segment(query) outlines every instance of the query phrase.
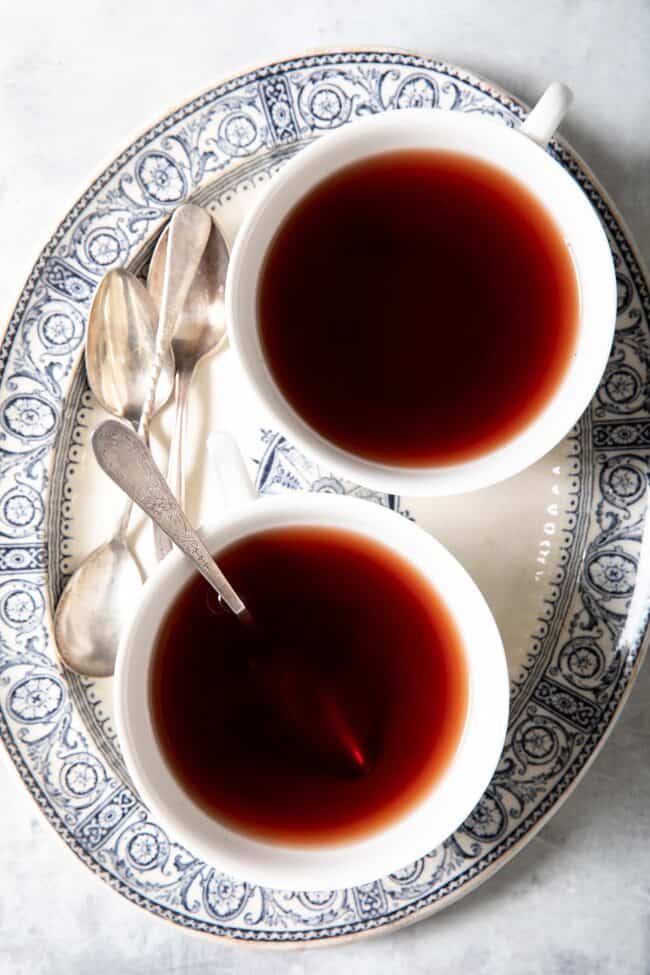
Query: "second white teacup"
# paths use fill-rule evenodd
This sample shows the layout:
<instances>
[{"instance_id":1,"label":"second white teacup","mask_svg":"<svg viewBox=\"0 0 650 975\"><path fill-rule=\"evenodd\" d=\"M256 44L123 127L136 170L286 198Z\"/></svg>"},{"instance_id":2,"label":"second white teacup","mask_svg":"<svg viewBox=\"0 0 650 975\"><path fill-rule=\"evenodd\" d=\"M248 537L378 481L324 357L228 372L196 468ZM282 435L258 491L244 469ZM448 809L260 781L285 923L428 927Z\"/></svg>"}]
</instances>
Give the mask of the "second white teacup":
<instances>
[{"instance_id":1,"label":"second white teacup","mask_svg":"<svg viewBox=\"0 0 650 975\"><path fill-rule=\"evenodd\" d=\"M587 407L606 365L611 346L616 312L616 284L610 248L597 215L576 180L544 150L569 103L568 89L557 84L550 87L520 129L513 129L475 113L415 109L387 112L360 120L322 137L291 160L271 184L241 228L233 248L226 289L230 336L247 378L280 429L295 443L329 470L380 491L410 495L446 495L476 489L507 478L533 463L560 441ZM462 463L425 467L382 463L354 454L331 442L300 415L281 390L264 355L258 320L258 291L266 256L286 217L309 191L336 171L360 160L396 149L441 150L462 153L494 165L528 189L554 220L572 257L578 282L580 307L575 350L560 381L547 403L523 430L495 449ZM305 308L305 328L309 328L309 309Z\"/></svg>"},{"instance_id":2,"label":"second white teacup","mask_svg":"<svg viewBox=\"0 0 650 975\"><path fill-rule=\"evenodd\" d=\"M460 740L443 773L398 818L359 839L303 847L263 840L212 817L189 796L172 772L155 733L150 700L151 669L158 631L177 595L193 575L193 566L175 549L147 579L137 611L119 648L114 689L116 725L125 761L136 788L163 827L209 863L244 880L276 888L305 889L339 888L366 882L404 866L437 846L461 824L482 796L499 760L507 727L509 690L505 656L497 627L482 594L465 570L439 543L412 522L379 505L354 498L297 492L257 499L233 441L220 435L210 443L221 488L214 490L216 510L226 509L221 519L203 533L207 546L215 553L242 538L267 529L290 526L322 526L343 529L382 544L406 561L432 586L445 603L457 627L465 658L468 686L466 718ZM220 748L220 741L206 741L205 748ZM219 652L212 643L204 652Z\"/></svg>"}]
</instances>

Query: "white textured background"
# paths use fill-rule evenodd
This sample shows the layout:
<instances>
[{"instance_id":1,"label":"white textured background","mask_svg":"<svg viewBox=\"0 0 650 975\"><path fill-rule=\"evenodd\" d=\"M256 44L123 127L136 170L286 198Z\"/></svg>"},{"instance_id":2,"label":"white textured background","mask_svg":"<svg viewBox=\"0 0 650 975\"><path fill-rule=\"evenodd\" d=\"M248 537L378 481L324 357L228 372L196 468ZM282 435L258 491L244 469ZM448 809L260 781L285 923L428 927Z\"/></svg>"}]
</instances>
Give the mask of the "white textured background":
<instances>
[{"instance_id":1,"label":"white textured background","mask_svg":"<svg viewBox=\"0 0 650 975\"><path fill-rule=\"evenodd\" d=\"M0 312L5 319L41 245L90 178L137 132L175 104L242 67L321 46L380 44L414 49L473 69L530 101L555 77L573 86L577 100L563 131L613 195L647 259L650 249L650 0L225 0L0 0ZM384 975L454 975L649 975L650 959L650 670L647 666L614 733L582 785L538 838L482 889L446 912L396 934L335 949L274 953L227 947L191 936L141 912L95 879L45 824L6 760L0 762L0 975L232 975L303 975Z\"/></svg>"}]
</instances>

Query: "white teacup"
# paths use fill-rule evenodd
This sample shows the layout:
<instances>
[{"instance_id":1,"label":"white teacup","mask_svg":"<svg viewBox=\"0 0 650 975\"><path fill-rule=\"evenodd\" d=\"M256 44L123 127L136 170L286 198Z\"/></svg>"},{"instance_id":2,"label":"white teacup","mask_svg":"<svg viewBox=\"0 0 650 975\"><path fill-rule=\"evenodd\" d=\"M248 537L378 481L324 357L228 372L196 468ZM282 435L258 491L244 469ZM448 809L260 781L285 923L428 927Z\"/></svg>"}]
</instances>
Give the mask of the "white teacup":
<instances>
[{"instance_id":1,"label":"white teacup","mask_svg":"<svg viewBox=\"0 0 650 975\"><path fill-rule=\"evenodd\" d=\"M598 217L579 185L544 149L570 102L570 92L556 83L547 90L520 129L512 129L480 115L438 110L411 109L387 112L358 121L324 136L293 158L272 182L241 228L232 252L226 288L230 336L244 371L262 403L284 434L326 468L379 491L416 495L446 495L472 490L505 479L535 462L561 440L587 407L606 365L612 341L616 312L616 284L610 248ZM296 412L276 383L264 356L257 322L257 290L266 254L287 214L308 191L338 168L383 151L408 148L455 150L492 163L525 185L545 207L560 229L574 261L580 291L580 314L575 352L556 391L539 415L520 433L500 447L467 462L451 466L407 467L374 462L346 451L326 439Z\"/></svg>"},{"instance_id":2,"label":"white teacup","mask_svg":"<svg viewBox=\"0 0 650 975\"><path fill-rule=\"evenodd\" d=\"M169 834L216 867L245 880L277 888L302 889L338 888L367 882L410 863L439 844L463 822L483 794L500 756L506 731L509 705L509 686L504 652L498 629L482 595L466 571L439 543L409 520L372 502L323 494L294 493L258 499L233 441L222 434L211 437L210 450L220 483L216 510L228 509L221 519L202 534L214 553L243 536L274 526L305 525L340 527L376 540L400 554L426 578L444 599L458 626L466 657L469 689L465 725L457 748L444 773L401 818L359 840L303 848L264 841L222 824L202 810L181 787L167 764L154 733L149 702L149 673L157 632L174 599L194 571L188 560L175 549L147 580L136 614L122 642L117 661L114 692L116 725L127 768L140 795Z\"/></svg>"}]
</instances>

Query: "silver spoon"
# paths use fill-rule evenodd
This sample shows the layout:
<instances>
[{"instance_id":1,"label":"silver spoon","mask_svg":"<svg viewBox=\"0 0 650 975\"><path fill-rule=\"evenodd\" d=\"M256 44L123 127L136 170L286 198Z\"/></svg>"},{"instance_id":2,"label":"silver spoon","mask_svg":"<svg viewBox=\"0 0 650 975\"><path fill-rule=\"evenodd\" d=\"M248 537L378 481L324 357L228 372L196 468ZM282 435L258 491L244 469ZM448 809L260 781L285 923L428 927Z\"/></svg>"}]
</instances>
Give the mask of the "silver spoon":
<instances>
[{"instance_id":1,"label":"silver spoon","mask_svg":"<svg viewBox=\"0 0 650 975\"><path fill-rule=\"evenodd\" d=\"M205 357L213 353L223 344L226 334L226 324L224 296L228 257L227 245L218 227L213 223L206 247L176 325L172 340L175 369L175 422L168 463L167 480L182 508L186 508L185 481L183 458L183 445L186 438L188 393L196 368ZM164 230L152 257L147 280L148 289L157 305L161 304L168 247L168 231ZM159 532L156 536L156 551L159 559L163 559L172 547L167 536Z\"/></svg>"},{"instance_id":2,"label":"silver spoon","mask_svg":"<svg viewBox=\"0 0 650 975\"><path fill-rule=\"evenodd\" d=\"M92 444L98 464L117 485L122 488L182 551L250 634L248 654L251 678L262 693L267 704L274 709L276 718L284 722L317 751L325 751L336 760L338 770L356 775L366 774L371 767L334 690L323 684L316 684L303 664L304 654L288 654L281 663L274 655L266 653L265 634L259 630L249 610L219 568L210 552L189 522L146 446L128 426L115 420L106 420L96 429L92 437ZM284 695L277 698L277 687L285 687Z\"/></svg>"},{"instance_id":3,"label":"silver spoon","mask_svg":"<svg viewBox=\"0 0 650 975\"><path fill-rule=\"evenodd\" d=\"M55 638L59 654L67 667L81 674L98 677L112 674L120 630L142 583L140 571L127 545L126 537L132 506L130 499L125 507L114 536L91 553L69 580L58 602L54 624ZM157 322L156 308L144 285L126 270L116 269L107 273L97 289L89 315L86 349L86 369L90 386L97 400L106 411L136 424L140 419L149 388L148 373L154 357ZM169 352L162 362L152 413L157 412L168 398L172 387L173 363Z\"/></svg>"},{"instance_id":4,"label":"silver spoon","mask_svg":"<svg viewBox=\"0 0 650 975\"><path fill-rule=\"evenodd\" d=\"M183 204L174 211L168 230L168 237L161 296L154 358L149 373L149 386L140 421L139 432L142 437L146 433L153 410L158 380L164 362L169 353L174 332L187 298L189 291L208 241L213 223L206 210L193 204Z\"/></svg>"},{"instance_id":5,"label":"silver spoon","mask_svg":"<svg viewBox=\"0 0 650 975\"><path fill-rule=\"evenodd\" d=\"M106 420L96 428L92 436L92 445L98 464L105 472L161 529L183 552L216 592L224 603L243 623L252 624L252 617L242 601L218 567L209 551L198 534L192 527L155 462L150 451L139 437L126 425L115 420Z\"/></svg>"}]
</instances>

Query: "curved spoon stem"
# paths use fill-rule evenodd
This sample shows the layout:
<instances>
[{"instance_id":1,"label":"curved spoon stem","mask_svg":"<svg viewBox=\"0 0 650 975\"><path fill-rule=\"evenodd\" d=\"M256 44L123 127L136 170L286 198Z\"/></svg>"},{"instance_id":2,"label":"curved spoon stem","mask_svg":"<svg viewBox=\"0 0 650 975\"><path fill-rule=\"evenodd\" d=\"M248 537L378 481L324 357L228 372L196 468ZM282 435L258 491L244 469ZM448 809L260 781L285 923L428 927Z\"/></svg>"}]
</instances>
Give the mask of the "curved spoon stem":
<instances>
[{"instance_id":1,"label":"curved spoon stem","mask_svg":"<svg viewBox=\"0 0 650 975\"><path fill-rule=\"evenodd\" d=\"M132 499L128 498L123 510L114 538L117 540L125 542L126 540L129 524L133 507L133 503Z\"/></svg>"},{"instance_id":2,"label":"curved spoon stem","mask_svg":"<svg viewBox=\"0 0 650 975\"><path fill-rule=\"evenodd\" d=\"M193 365L191 368L178 369L175 374L175 387L174 391L175 405L175 420L169 456L167 474L167 482L181 507L185 510L186 490L183 457L183 450L186 437L188 409L188 395L193 376L195 370ZM158 526L154 526L155 536L155 545L157 557L160 561L171 551L172 545L168 537Z\"/></svg>"},{"instance_id":3,"label":"curved spoon stem","mask_svg":"<svg viewBox=\"0 0 650 975\"><path fill-rule=\"evenodd\" d=\"M176 414L175 425L170 450L167 479L171 489L183 509L185 509L186 491L183 454L183 446L186 438L188 411L188 395L194 372L194 368L178 370L175 378Z\"/></svg>"}]
</instances>

